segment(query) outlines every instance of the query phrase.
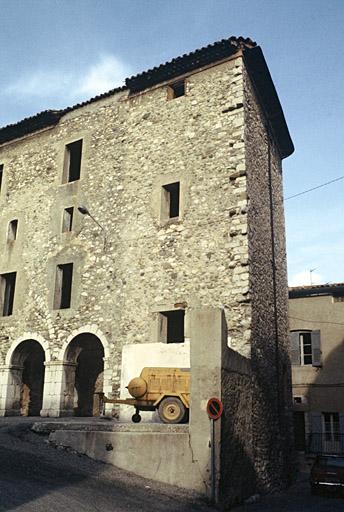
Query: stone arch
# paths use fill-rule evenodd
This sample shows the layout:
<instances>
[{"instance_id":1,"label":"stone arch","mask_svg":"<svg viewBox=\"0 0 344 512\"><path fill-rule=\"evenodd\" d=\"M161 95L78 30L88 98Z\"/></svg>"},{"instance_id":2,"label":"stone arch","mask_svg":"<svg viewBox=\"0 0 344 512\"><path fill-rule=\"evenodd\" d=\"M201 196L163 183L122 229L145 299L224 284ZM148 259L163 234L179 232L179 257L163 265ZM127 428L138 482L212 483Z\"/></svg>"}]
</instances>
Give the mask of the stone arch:
<instances>
[{"instance_id":1,"label":"stone arch","mask_svg":"<svg viewBox=\"0 0 344 512\"><path fill-rule=\"evenodd\" d=\"M63 388L64 403L62 407L64 415L87 416L96 416L100 414L100 405L98 392L103 392L105 349L102 341L94 329L90 330L78 329L68 338L68 342L63 345L61 356L62 356L64 371Z\"/></svg>"},{"instance_id":2,"label":"stone arch","mask_svg":"<svg viewBox=\"0 0 344 512\"><path fill-rule=\"evenodd\" d=\"M8 379L6 389L6 403L5 407L7 415L38 416L42 408L45 368L46 354L42 342L29 337L24 336L13 343L6 357L8 375Z\"/></svg>"},{"instance_id":3,"label":"stone arch","mask_svg":"<svg viewBox=\"0 0 344 512\"><path fill-rule=\"evenodd\" d=\"M38 342L42 347L45 353L45 362L51 361L51 353L50 348L48 342L45 341L43 337L34 333L26 333L15 340L12 344L6 355L5 364L7 366L11 365L12 356L16 349L23 341L30 340L34 340Z\"/></svg>"},{"instance_id":4,"label":"stone arch","mask_svg":"<svg viewBox=\"0 0 344 512\"><path fill-rule=\"evenodd\" d=\"M71 341L78 335L87 333L92 334L98 338L102 344L104 349L104 360L108 360L110 348L106 337L100 330L97 326L93 324L89 324L82 327L73 331L68 337L66 341L63 345L60 351L58 359L62 361L66 361L65 360L67 349Z\"/></svg>"}]
</instances>

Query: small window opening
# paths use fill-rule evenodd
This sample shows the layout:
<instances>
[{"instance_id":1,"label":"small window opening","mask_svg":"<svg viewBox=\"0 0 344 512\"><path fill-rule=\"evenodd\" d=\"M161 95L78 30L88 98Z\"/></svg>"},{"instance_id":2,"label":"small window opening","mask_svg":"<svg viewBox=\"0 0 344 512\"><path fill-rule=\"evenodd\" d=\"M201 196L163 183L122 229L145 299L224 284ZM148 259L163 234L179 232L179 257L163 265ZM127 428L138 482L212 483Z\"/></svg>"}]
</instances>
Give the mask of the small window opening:
<instances>
[{"instance_id":1,"label":"small window opening","mask_svg":"<svg viewBox=\"0 0 344 512\"><path fill-rule=\"evenodd\" d=\"M70 308L71 300L72 285L73 269L73 263L58 265L56 271L55 291L54 300L54 309L65 309Z\"/></svg>"},{"instance_id":2,"label":"small window opening","mask_svg":"<svg viewBox=\"0 0 344 512\"><path fill-rule=\"evenodd\" d=\"M74 208L72 207L64 209L63 215L62 232L68 232L72 231L73 217L74 212Z\"/></svg>"},{"instance_id":3,"label":"small window opening","mask_svg":"<svg viewBox=\"0 0 344 512\"><path fill-rule=\"evenodd\" d=\"M163 186L162 211L162 218L165 219L175 218L179 217L180 203L180 185L179 181L174 183Z\"/></svg>"},{"instance_id":4,"label":"small window opening","mask_svg":"<svg viewBox=\"0 0 344 512\"><path fill-rule=\"evenodd\" d=\"M168 99L174 99L185 95L185 81L183 80L170 85L169 84L168 95Z\"/></svg>"},{"instance_id":5,"label":"small window opening","mask_svg":"<svg viewBox=\"0 0 344 512\"><path fill-rule=\"evenodd\" d=\"M160 341L167 343L182 343L185 341L184 326L185 310L176 310L174 311L169 311L160 313Z\"/></svg>"},{"instance_id":6,"label":"small window opening","mask_svg":"<svg viewBox=\"0 0 344 512\"><path fill-rule=\"evenodd\" d=\"M297 404L302 404L302 397L300 396L294 396L293 399L294 399L294 403Z\"/></svg>"},{"instance_id":7,"label":"small window opening","mask_svg":"<svg viewBox=\"0 0 344 512\"><path fill-rule=\"evenodd\" d=\"M17 219L13 219L15 220L10 221L8 226L7 241L10 242L15 241L17 237L18 220Z\"/></svg>"},{"instance_id":8,"label":"small window opening","mask_svg":"<svg viewBox=\"0 0 344 512\"><path fill-rule=\"evenodd\" d=\"M14 296L15 292L16 276L16 272L2 274L0 280L1 302L1 310L2 316L8 316L12 315L13 310Z\"/></svg>"},{"instance_id":9,"label":"small window opening","mask_svg":"<svg viewBox=\"0 0 344 512\"><path fill-rule=\"evenodd\" d=\"M64 166L64 182L71 182L76 181L80 179L81 162L82 152L82 146L83 142L81 138L80 140L74 142L66 145L65 159Z\"/></svg>"},{"instance_id":10,"label":"small window opening","mask_svg":"<svg viewBox=\"0 0 344 512\"><path fill-rule=\"evenodd\" d=\"M4 168L3 164L0 164L0 192L1 192L3 177L3 168Z\"/></svg>"}]
</instances>

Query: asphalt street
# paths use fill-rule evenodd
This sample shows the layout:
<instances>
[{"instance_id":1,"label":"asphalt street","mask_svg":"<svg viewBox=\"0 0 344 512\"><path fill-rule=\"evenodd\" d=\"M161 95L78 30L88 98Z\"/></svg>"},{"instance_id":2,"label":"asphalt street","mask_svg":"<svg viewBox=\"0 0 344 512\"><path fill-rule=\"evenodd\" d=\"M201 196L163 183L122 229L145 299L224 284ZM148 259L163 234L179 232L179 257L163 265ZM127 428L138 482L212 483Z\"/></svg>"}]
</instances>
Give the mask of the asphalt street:
<instances>
[{"instance_id":1,"label":"asphalt street","mask_svg":"<svg viewBox=\"0 0 344 512\"><path fill-rule=\"evenodd\" d=\"M0 422L0 511L51 512L100 512L145 511L184 512L188 511L203 512L211 512L211 508L191 494L172 487L158 484L133 475L108 465L97 462L82 456L53 448L40 436L29 431L31 422L22 418L16 420L3 418Z\"/></svg>"},{"instance_id":2,"label":"asphalt street","mask_svg":"<svg viewBox=\"0 0 344 512\"><path fill-rule=\"evenodd\" d=\"M86 457L50 446L46 438L31 432L30 427L36 419L28 418L0 418L0 512L12 510L30 512L104 512L141 511L153 512L157 511L170 512L215 512L215 508L208 505L191 493L174 487L147 480L109 465L94 461ZM259 498L257 502L234 508L232 512L344 512L344 496L331 495L311 496L307 473L301 473L297 483L284 492Z\"/></svg>"}]
</instances>

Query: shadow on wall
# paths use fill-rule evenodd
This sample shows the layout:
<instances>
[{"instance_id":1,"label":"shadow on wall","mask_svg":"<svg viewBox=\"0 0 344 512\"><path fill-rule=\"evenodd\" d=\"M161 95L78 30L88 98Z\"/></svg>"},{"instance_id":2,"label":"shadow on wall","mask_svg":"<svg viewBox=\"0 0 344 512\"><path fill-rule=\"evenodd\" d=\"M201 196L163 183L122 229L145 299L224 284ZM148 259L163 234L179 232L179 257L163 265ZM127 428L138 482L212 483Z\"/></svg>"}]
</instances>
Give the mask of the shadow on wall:
<instances>
[{"instance_id":1,"label":"shadow on wall","mask_svg":"<svg viewBox=\"0 0 344 512\"><path fill-rule=\"evenodd\" d=\"M307 405L307 410L310 411L310 432L315 434L308 439L308 448L315 452L320 451L336 453L340 452L344 453L344 403L343 399L344 377L344 337L339 346L332 350L326 358L322 361L322 365L316 371L316 377L305 396ZM324 434L324 422L325 418L323 413L328 413L327 420L326 434Z\"/></svg>"}]
</instances>

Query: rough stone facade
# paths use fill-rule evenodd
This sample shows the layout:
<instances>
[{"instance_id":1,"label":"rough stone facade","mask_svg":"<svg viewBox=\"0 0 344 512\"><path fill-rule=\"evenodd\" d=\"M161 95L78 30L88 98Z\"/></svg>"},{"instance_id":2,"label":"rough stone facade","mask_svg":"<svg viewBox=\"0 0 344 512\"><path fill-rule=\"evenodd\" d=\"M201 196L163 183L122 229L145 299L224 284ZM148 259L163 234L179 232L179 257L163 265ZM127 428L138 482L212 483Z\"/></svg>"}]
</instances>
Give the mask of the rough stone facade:
<instances>
[{"instance_id":1,"label":"rough stone facade","mask_svg":"<svg viewBox=\"0 0 344 512\"><path fill-rule=\"evenodd\" d=\"M279 134L271 131L268 116L252 82L243 50L239 45L232 55L185 73L185 95L170 100L170 81L166 79L141 91L122 89L66 111L58 121L24 136L5 141L0 147L0 163L3 167L1 194L0 274L17 272L13 314L1 317L1 414L16 414L23 399L21 392L24 353L21 348L26 341L35 340L43 347L45 355L45 379L42 415L66 415L78 410L74 386L81 353L98 341L98 354L104 355L104 372L97 384L108 394L119 395L123 346L160 342L160 313L166 311L185 311L185 341L190 342L190 312L209 307L223 310L227 328L226 335L235 361L224 365L222 373L223 401L228 414L223 419L222 441L228 456L221 466L222 480L244 457L250 484L222 486L222 493L233 503L258 486L262 491L275 488L282 483L288 467L286 448L288 440L290 367L287 352L287 293L282 193L281 160ZM70 308L54 309L56 266L74 263ZM83 143L80 179L67 183L63 182L66 145L81 139ZM180 184L179 216L165 220L162 206L164 186L176 182ZM62 233L63 211L74 207L73 230ZM17 240L8 241L7 228L11 219L18 219ZM86 206L93 218L78 211L80 205Z\"/></svg>"}]
</instances>

